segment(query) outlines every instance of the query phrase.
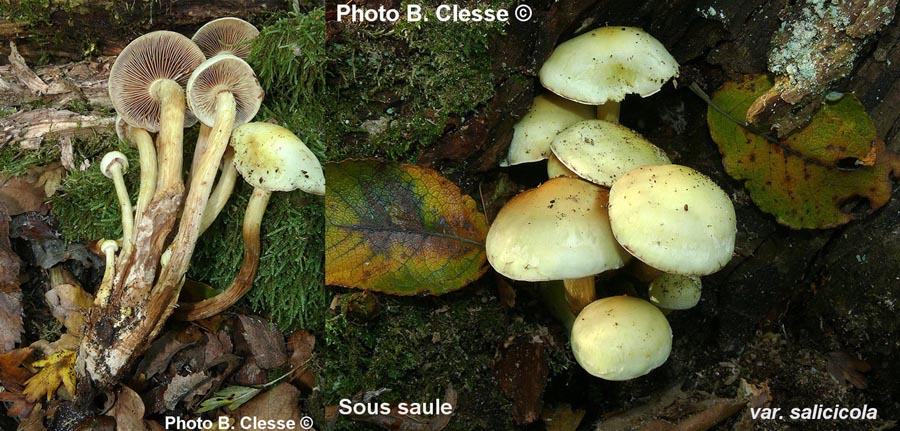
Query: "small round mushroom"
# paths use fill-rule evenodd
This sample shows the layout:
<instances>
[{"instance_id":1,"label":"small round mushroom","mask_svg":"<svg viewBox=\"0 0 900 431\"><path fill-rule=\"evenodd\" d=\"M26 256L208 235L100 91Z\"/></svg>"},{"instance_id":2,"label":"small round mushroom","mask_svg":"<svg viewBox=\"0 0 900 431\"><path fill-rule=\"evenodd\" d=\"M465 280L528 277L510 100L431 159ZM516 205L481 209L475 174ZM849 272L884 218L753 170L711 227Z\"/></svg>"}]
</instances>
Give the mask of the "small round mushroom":
<instances>
[{"instance_id":1,"label":"small round mushroom","mask_svg":"<svg viewBox=\"0 0 900 431\"><path fill-rule=\"evenodd\" d=\"M100 250L104 253L105 259L105 264L104 275L100 285L96 291L94 303L101 307L107 304L112 285L115 275L115 271L116 253L119 248L117 241L113 240L102 240L100 243Z\"/></svg>"},{"instance_id":2,"label":"small round mushroom","mask_svg":"<svg viewBox=\"0 0 900 431\"><path fill-rule=\"evenodd\" d=\"M629 257L615 240L610 229L607 211L607 190L579 179L560 177L549 180L539 187L521 193L513 198L500 210L490 228L486 240L486 252L489 262L496 271L511 279L523 281L539 281L564 280L570 307L576 313L595 298L594 275L623 266Z\"/></svg>"},{"instance_id":3,"label":"small round mushroom","mask_svg":"<svg viewBox=\"0 0 900 431\"><path fill-rule=\"evenodd\" d=\"M250 53L250 46L248 42L256 37L259 33L257 28L244 20L234 17L224 17L210 21L197 30L192 39L207 57L210 58L221 53L228 53L246 60Z\"/></svg>"},{"instance_id":4,"label":"small round mushroom","mask_svg":"<svg viewBox=\"0 0 900 431\"><path fill-rule=\"evenodd\" d=\"M610 224L617 240L629 253L650 266L667 273L686 275L706 275L717 271L728 263L733 254L736 232L736 218L733 204L725 192L706 176L688 167L676 165L641 166L628 172L613 184L610 192L609 207Z\"/></svg>"},{"instance_id":5,"label":"small round mushroom","mask_svg":"<svg viewBox=\"0 0 900 431\"><path fill-rule=\"evenodd\" d=\"M235 153L235 165L243 177L254 189L245 212L242 231L244 242L244 254L241 267L231 286L215 297L192 303L181 303L176 312L176 317L183 320L196 320L217 314L235 303L250 289L258 267L260 252L260 227L271 193L275 191L289 191L298 190L317 195L325 195L325 180L321 165L313 153L296 135L286 128L270 123L256 122L242 125L234 130L231 140Z\"/></svg>"},{"instance_id":6,"label":"small round mushroom","mask_svg":"<svg viewBox=\"0 0 900 431\"><path fill-rule=\"evenodd\" d=\"M195 121L192 116L185 115L186 106L182 86L187 80L193 70L205 60L203 53L190 39L178 33L167 31L156 31L137 38L124 48L111 68L108 82L110 98L116 111L130 125L152 132L158 132L157 143L159 170L156 192L167 192L182 186L183 146L183 128L191 125Z\"/></svg>"},{"instance_id":7,"label":"small round mushroom","mask_svg":"<svg viewBox=\"0 0 900 431\"><path fill-rule=\"evenodd\" d=\"M142 216L155 192L157 179L157 164L156 151L152 137L146 130L130 126L120 115L117 115L116 124L116 129L118 137L121 141L126 141L130 142L137 148L139 153L140 179L139 191L135 209L134 222L134 226L139 226ZM136 240L133 236L132 241Z\"/></svg>"},{"instance_id":8,"label":"small round mushroom","mask_svg":"<svg viewBox=\"0 0 900 431\"><path fill-rule=\"evenodd\" d=\"M572 328L570 341L575 358L581 367L592 375L606 380L621 381L633 379L647 374L664 363L671 352L672 334L668 321L659 309L648 302L641 299L627 296L614 296L598 300L585 307L577 316Z\"/></svg>"},{"instance_id":9,"label":"small round mushroom","mask_svg":"<svg viewBox=\"0 0 900 431\"><path fill-rule=\"evenodd\" d=\"M632 27L602 27L576 37L558 45L539 71L540 81L544 87L563 97L583 104L598 105L598 119L618 122L619 104L627 94L636 94L647 97L659 91L664 83L678 75L678 64L661 43L641 29Z\"/></svg>"},{"instance_id":10,"label":"small round mushroom","mask_svg":"<svg viewBox=\"0 0 900 431\"><path fill-rule=\"evenodd\" d=\"M696 306L700 299L701 295L701 281L699 276L687 276L675 274L663 274L652 281L649 287L648 294L651 303L661 308L669 310L685 310Z\"/></svg>"},{"instance_id":11,"label":"small round mushroom","mask_svg":"<svg viewBox=\"0 0 900 431\"><path fill-rule=\"evenodd\" d=\"M586 120L574 124L557 135L551 145L552 152L567 168L582 178L605 187L611 187L618 178L635 167L649 165L669 164L670 161L665 152L651 143L635 132L619 124L601 120Z\"/></svg>"},{"instance_id":12,"label":"small round mushroom","mask_svg":"<svg viewBox=\"0 0 900 431\"><path fill-rule=\"evenodd\" d=\"M113 151L106 154L101 161L100 169L105 176L112 179L114 184L120 206L123 232L123 252L130 252L133 241L133 231L134 215L129 195L124 180L124 172L126 172L128 167L128 162L127 157L122 153L117 151Z\"/></svg>"},{"instance_id":13,"label":"small round mushroom","mask_svg":"<svg viewBox=\"0 0 900 431\"><path fill-rule=\"evenodd\" d=\"M556 135L563 130L576 122L592 118L594 114L591 106L576 103L549 93L535 97L527 114L514 125L514 132L506 158L499 165L503 167L547 159L550 155L550 145Z\"/></svg>"}]
</instances>

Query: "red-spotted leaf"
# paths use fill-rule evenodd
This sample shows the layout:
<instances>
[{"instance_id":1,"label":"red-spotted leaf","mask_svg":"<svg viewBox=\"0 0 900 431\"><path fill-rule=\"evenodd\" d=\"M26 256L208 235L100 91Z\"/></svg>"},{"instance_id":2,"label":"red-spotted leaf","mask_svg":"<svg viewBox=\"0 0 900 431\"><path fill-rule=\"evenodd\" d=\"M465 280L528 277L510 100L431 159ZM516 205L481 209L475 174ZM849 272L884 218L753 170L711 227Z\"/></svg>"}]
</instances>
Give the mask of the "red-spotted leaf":
<instances>
[{"instance_id":1,"label":"red-spotted leaf","mask_svg":"<svg viewBox=\"0 0 900 431\"><path fill-rule=\"evenodd\" d=\"M432 170L417 166L368 160L354 160L328 164L326 168L326 284L366 289L400 295L409 295L425 293L437 295L462 288L480 277L487 268L484 241L488 228L485 216L479 212L473 199L461 194L458 187Z\"/></svg>"},{"instance_id":2,"label":"red-spotted leaf","mask_svg":"<svg viewBox=\"0 0 900 431\"><path fill-rule=\"evenodd\" d=\"M793 228L829 228L849 222L859 214L867 214L885 204L891 195L891 178L900 174L900 157L886 149L884 143L876 137L874 125L857 99L850 94L837 101L826 103L812 118L809 124L779 141L772 141L737 124L711 107L708 111L708 123L712 137L719 147L726 170L733 178L744 181L752 199L760 209L775 216L778 222ZM713 97L713 103L734 118L743 118L752 102L774 84L767 75L746 76L743 81L726 83Z\"/></svg>"}]
</instances>

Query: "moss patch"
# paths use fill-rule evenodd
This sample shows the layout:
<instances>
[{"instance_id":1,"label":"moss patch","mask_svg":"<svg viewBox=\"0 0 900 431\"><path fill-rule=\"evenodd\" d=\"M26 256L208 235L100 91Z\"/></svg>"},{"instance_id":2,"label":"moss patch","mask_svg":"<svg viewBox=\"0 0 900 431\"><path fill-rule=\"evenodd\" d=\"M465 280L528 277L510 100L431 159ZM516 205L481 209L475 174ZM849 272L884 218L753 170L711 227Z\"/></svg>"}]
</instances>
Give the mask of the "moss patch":
<instances>
[{"instance_id":1,"label":"moss patch","mask_svg":"<svg viewBox=\"0 0 900 431\"><path fill-rule=\"evenodd\" d=\"M450 119L470 115L494 93L492 61L488 54L489 42L504 32L504 24L477 24L439 22L433 16L429 22L364 25L345 25L328 45L329 65L329 128L341 138L330 146L329 157L333 161L346 158L379 156L394 160L412 161L420 150L444 132ZM437 2L424 2L424 9L433 11Z\"/></svg>"}]
</instances>

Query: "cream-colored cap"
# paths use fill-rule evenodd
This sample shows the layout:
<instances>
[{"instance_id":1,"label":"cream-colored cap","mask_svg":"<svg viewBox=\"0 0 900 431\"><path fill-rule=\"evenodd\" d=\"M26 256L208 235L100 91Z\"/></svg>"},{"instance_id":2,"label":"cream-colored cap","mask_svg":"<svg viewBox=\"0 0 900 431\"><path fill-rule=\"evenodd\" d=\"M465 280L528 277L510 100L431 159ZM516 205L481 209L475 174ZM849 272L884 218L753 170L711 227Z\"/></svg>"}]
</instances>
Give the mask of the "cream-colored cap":
<instances>
[{"instance_id":1,"label":"cream-colored cap","mask_svg":"<svg viewBox=\"0 0 900 431\"><path fill-rule=\"evenodd\" d=\"M565 177L580 178L577 174L573 172L564 165L555 155L551 153L547 161L547 168L548 178Z\"/></svg>"},{"instance_id":2,"label":"cream-colored cap","mask_svg":"<svg viewBox=\"0 0 900 431\"><path fill-rule=\"evenodd\" d=\"M129 165L127 157L122 153L118 151L110 151L104 155L101 161L100 168L102 173L108 178L112 178L113 176L112 168L113 164L119 164L122 173L127 172Z\"/></svg>"},{"instance_id":3,"label":"cream-colored cap","mask_svg":"<svg viewBox=\"0 0 900 431\"><path fill-rule=\"evenodd\" d=\"M688 276L666 273L653 280L649 286L648 295L650 302L659 307L671 310L682 310L689 309L697 305L700 301L702 286L700 276Z\"/></svg>"},{"instance_id":4,"label":"cream-colored cap","mask_svg":"<svg viewBox=\"0 0 900 431\"><path fill-rule=\"evenodd\" d=\"M612 101L622 101L627 94L638 94L644 97L654 94L670 79L678 75L678 64L661 43L641 29L632 27L602 27L569 40L559 45L540 69L539 78L544 87L563 97L580 103L597 105Z\"/></svg>"},{"instance_id":5,"label":"cream-colored cap","mask_svg":"<svg viewBox=\"0 0 900 431\"><path fill-rule=\"evenodd\" d=\"M571 331L571 346L577 362L590 374L607 380L618 381L628 380L645 375L665 362L670 354L672 342L672 333L668 322L660 310L648 302L638 298L626 296L613 296L594 301L583 309L576 318Z\"/></svg>"},{"instance_id":6,"label":"cream-colored cap","mask_svg":"<svg viewBox=\"0 0 900 431\"><path fill-rule=\"evenodd\" d=\"M550 145L556 135L564 129L577 122L594 117L594 107L573 102L550 93L536 96L529 111L514 127L514 133L506 159L500 162L500 166L508 166L537 161L547 159L550 154Z\"/></svg>"},{"instance_id":7,"label":"cream-colored cap","mask_svg":"<svg viewBox=\"0 0 900 431\"><path fill-rule=\"evenodd\" d=\"M511 279L525 281L543 281L569 279L586 277L623 266L629 256L616 242L610 229L607 211L608 192L603 188L579 179L560 177L548 181L536 188L521 193L510 200L499 212L489 230L486 241L486 249L488 260L496 271Z\"/></svg>"},{"instance_id":8,"label":"cream-colored cap","mask_svg":"<svg viewBox=\"0 0 900 431\"><path fill-rule=\"evenodd\" d=\"M235 152L234 163L236 168L250 185L269 191L290 191L298 189L312 194L325 195L325 180L321 164L309 148L291 131L279 125L261 122L250 122L234 129L230 140Z\"/></svg>"},{"instance_id":9,"label":"cream-colored cap","mask_svg":"<svg viewBox=\"0 0 900 431\"><path fill-rule=\"evenodd\" d=\"M733 205L727 194L708 177L688 167L676 165L641 166L623 175L611 188L609 211L612 229L618 242L634 256L651 266L668 273L687 275L705 275L718 271L730 261L734 249L736 230L736 217Z\"/></svg>"},{"instance_id":10,"label":"cream-colored cap","mask_svg":"<svg viewBox=\"0 0 900 431\"><path fill-rule=\"evenodd\" d=\"M574 124L557 135L551 146L552 151L564 165L579 176L597 184L609 187L620 177L635 167L649 165L667 164L671 163L665 152L651 143L635 132L622 125L602 120L586 120Z\"/></svg>"}]
</instances>

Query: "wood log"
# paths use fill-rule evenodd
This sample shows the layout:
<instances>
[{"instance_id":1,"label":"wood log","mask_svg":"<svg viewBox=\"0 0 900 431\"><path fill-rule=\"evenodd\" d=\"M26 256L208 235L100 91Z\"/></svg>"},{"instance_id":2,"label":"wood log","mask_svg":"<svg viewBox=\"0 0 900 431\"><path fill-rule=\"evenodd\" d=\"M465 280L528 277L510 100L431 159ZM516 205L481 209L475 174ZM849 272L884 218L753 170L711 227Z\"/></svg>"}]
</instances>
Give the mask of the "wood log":
<instances>
[{"instance_id":1,"label":"wood log","mask_svg":"<svg viewBox=\"0 0 900 431\"><path fill-rule=\"evenodd\" d=\"M289 9L290 2L283 0L140 0L127 2L112 0L50 1L39 4L12 0L9 9L19 20L10 19L0 20L0 57L5 58L10 53L5 49L9 41L18 41L23 56L30 62L47 61L76 61L99 55L115 55L129 42L139 35L156 30L171 30L190 34L205 22L224 16L234 16L246 19L262 17L275 11Z\"/></svg>"}]
</instances>

